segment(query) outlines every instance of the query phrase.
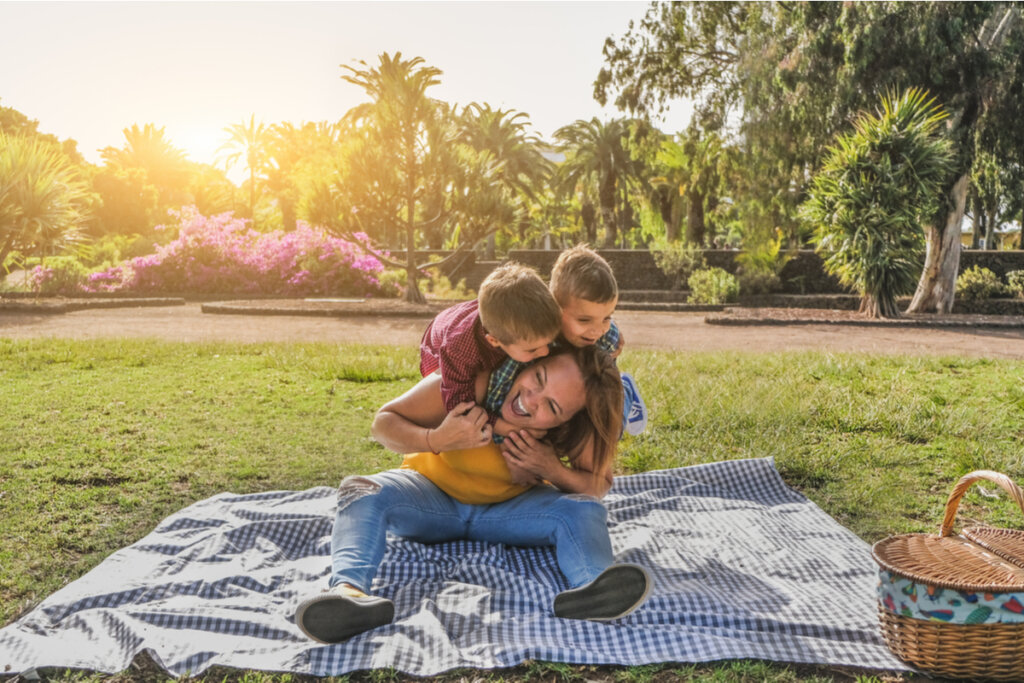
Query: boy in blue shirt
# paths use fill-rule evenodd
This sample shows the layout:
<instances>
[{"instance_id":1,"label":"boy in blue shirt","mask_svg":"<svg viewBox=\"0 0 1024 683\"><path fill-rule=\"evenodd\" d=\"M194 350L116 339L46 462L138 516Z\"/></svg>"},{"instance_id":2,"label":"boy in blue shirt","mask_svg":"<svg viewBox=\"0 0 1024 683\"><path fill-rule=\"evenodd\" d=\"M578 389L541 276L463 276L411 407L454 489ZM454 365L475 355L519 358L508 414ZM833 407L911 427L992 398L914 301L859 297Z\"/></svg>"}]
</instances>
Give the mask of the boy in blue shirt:
<instances>
[{"instance_id":1,"label":"boy in blue shirt","mask_svg":"<svg viewBox=\"0 0 1024 683\"><path fill-rule=\"evenodd\" d=\"M621 351L624 343L621 333L612 318L618 299L617 284L610 266L605 259L587 246L581 244L564 251L558 258L552 270L549 287L561 311L561 333L554 344L570 344L577 347L595 345L616 357ZM623 422L624 431L634 435L644 432L647 422L646 407L631 376L621 372L624 393ZM502 404L515 376L526 364L508 359L491 374L484 406L490 413Z\"/></svg>"}]
</instances>

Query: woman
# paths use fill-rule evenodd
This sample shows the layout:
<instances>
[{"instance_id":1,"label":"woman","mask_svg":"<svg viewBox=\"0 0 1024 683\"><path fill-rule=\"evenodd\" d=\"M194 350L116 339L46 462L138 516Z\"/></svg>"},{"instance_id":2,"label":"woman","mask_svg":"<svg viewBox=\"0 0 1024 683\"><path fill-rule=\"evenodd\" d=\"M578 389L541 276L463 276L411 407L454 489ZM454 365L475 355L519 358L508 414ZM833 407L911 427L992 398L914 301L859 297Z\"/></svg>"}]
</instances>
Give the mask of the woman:
<instances>
[{"instance_id":1,"label":"woman","mask_svg":"<svg viewBox=\"0 0 1024 683\"><path fill-rule=\"evenodd\" d=\"M465 539L526 546L555 545L557 562L572 588L555 596L554 615L564 618L606 620L622 617L636 609L646 597L651 582L645 570L634 565L614 564L606 523L606 510L598 499L611 487L611 462L621 425L622 383L609 355L591 346L543 358L517 375L501 409L502 417L521 431L508 436L501 449L492 443L486 415L477 405L465 403L445 415L436 374L426 377L407 393L384 405L375 417L371 433L385 446L406 455L401 468L366 477L349 477L342 481L332 541L332 573L329 590L300 604L295 621L308 636L322 642L337 642L392 621L395 607L391 601L367 594L385 550L386 531L423 543ZM478 380L478 399L482 399L487 377ZM555 453L567 454L567 465Z\"/></svg>"}]
</instances>

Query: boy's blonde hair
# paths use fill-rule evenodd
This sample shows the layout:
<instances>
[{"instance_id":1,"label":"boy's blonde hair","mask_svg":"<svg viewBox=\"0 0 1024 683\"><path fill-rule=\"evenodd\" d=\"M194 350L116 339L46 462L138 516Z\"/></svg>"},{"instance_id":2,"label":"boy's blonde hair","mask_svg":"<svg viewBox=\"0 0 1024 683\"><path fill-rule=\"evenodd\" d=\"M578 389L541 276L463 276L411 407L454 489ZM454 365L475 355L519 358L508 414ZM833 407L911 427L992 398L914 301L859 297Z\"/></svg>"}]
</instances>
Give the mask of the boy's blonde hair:
<instances>
[{"instance_id":1,"label":"boy's blonde hair","mask_svg":"<svg viewBox=\"0 0 1024 683\"><path fill-rule=\"evenodd\" d=\"M509 262L493 270L480 286L478 299L480 319L485 330L503 345L557 336L561 325L560 309L551 292L536 271L522 264Z\"/></svg>"},{"instance_id":2,"label":"boy's blonde hair","mask_svg":"<svg viewBox=\"0 0 1024 683\"><path fill-rule=\"evenodd\" d=\"M550 281L550 290L561 307L567 305L571 297L598 303L606 303L618 297L617 285L612 269L606 260L585 244L579 244L561 253L553 266Z\"/></svg>"}]
</instances>

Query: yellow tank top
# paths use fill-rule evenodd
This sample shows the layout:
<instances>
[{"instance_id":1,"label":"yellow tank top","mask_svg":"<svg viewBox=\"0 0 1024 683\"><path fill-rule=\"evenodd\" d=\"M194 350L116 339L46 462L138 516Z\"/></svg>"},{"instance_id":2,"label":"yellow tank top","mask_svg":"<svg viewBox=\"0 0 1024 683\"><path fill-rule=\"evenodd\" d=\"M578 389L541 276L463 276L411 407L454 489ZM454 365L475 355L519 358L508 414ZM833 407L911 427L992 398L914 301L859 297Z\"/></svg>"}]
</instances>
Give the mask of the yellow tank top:
<instances>
[{"instance_id":1,"label":"yellow tank top","mask_svg":"<svg viewBox=\"0 0 1024 683\"><path fill-rule=\"evenodd\" d=\"M524 492L529 488L512 483L508 469L497 445L492 443L478 448L450 451L437 454L428 452L409 454L404 457L401 468L414 470L424 475L443 491L460 502L468 504L490 504L508 500Z\"/></svg>"}]
</instances>

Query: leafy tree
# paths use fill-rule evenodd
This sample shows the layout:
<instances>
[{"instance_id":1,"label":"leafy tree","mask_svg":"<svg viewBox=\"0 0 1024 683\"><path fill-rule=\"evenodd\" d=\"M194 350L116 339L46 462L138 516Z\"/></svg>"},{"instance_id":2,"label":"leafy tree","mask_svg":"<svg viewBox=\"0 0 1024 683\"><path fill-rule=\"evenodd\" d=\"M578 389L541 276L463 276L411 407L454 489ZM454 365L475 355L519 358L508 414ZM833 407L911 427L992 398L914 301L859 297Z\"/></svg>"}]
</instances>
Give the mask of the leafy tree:
<instances>
[{"instance_id":1,"label":"leafy tree","mask_svg":"<svg viewBox=\"0 0 1024 683\"><path fill-rule=\"evenodd\" d=\"M13 108L0 106L0 131L12 137L22 137L38 139L59 149L68 159L71 164L77 166L83 166L87 164L77 148L77 143L74 139L59 140L56 136L38 131L38 121L30 118L21 112Z\"/></svg>"},{"instance_id":2,"label":"leafy tree","mask_svg":"<svg viewBox=\"0 0 1024 683\"><path fill-rule=\"evenodd\" d=\"M920 258L923 245L922 223L935 212L941 186L948 175L952 160L949 141L938 136L940 123L948 116L921 91L912 89L900 97L884 97L878 114L864 114L854 122L854 132L839 136L819 174L814 179L804 214L816 224L815 235L827 271L837 276L842 284L855 288L862 296L861 311L871 317L898 318L897 296L911 292L920 272Z\"/></svg>"},{"instance_id":3,"label":"leafy tree","mask_svg":"<svg viewBox=\"0 0 1024 683\"><path fill-rule=\"evenodd\" d=\"M191 175L188 190L192 204L201 215L212 216L233 211L235 206L235 192L237 188L230 180L222 169L209 164L191 164Z\"/></svg>"},{"instance_id":4,"label":"leafy tree","mask_svg":"<svg viewBox=\"0 0 1024 683\"><path fill-rule=\"evenodd\" d=\"M163 217L160 210L160 196L158 188L149 181L148 173L142 168L120 168L108 165L99 170L94 176L92 182L94 188L101 198L101 203L96 212L97 219L95 233L99 235L113 234L122 235L151 235L154 226L160 223Z\"/></svg>"},{"instance_id":5,"label":"leafy tree","mask_svg":"<svg viewBox=\"0 0 1024 683\"><path fill-rule=\"evenodd\" d=\"M616 103L632 114L646 113L680 95L694 98L698 122L705 131L728 122L729 111L739 111L736 128L750 164L758 169L767 186L755 196L765 215L771 202L783 208L780 226L790 232L794 227L795 208L803 199L809 177L830 140L856 112L866 108L887 90L917 87L930 91L950 114L947 136L954 143L955 169L941 189L937 213L926 225L927 257L911 310L949 310L952 304L953 284L959 261L959 231L972 163L976 132L1017 129L1016 116L1024 104L1024 91L1019 86L1024 44L1019 16L1022 7L1013 3L654 3L643 21L619 41L608 41L605 50L606 66L595 83L595 94L602 102L617 91ZM998 145L1005 159L1015 144Z\"/></svg>"},{"instance_id":6,"label":"leafy tree","mask_svg":"<svg viewBox=\"0 0 1024 683\"><path fill-rule=\"evenodd\" d=\"M268 161L269 129L261 122L256 124L254 114L248 123L244 122L233 124L223 130L230 138L219 148L224 162L228 168L244 157L246 167L249 171L248 188L249 201L248 206L249 217L255 221L258 186L257 180L264 180Z\"/></svg>"},{"instance_id":7,"label":"leafy tree","mask_svg":"<svg viewBox=\"0 0 1024 683\"><path fill-rule=\"evenodd\" d=\"M12 250L43 254L78 238L89 198L88 190L65 155L48 142L28 137L10 136L0 130L0 265L4 262Z\"/></svg>"}]
</instances>

